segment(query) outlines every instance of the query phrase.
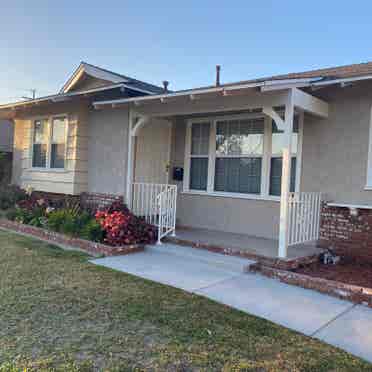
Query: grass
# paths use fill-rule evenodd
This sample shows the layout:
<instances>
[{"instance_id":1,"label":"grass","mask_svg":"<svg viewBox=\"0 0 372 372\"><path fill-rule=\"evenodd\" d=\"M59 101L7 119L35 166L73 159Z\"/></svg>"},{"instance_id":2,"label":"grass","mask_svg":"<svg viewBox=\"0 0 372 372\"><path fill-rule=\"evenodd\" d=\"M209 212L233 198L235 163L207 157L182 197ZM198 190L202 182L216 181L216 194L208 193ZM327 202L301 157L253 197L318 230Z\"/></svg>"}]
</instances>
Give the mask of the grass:
<instances>
[{"instance_id":1,"label":"grass","mask_svg":"<svg viewBox=\"0 0 372 372\"><path fill-rule=\"evenodd\" d=\"M259 318L229 308L209 300L172 288L90 264L85 254L64 251L51 245L0 230L0 372L11 372L20 370L55 371L91 371L95 370L120 371L144 370L161 371L372 371L372 366L342 351Z\"/></svg>"}]
</instances>

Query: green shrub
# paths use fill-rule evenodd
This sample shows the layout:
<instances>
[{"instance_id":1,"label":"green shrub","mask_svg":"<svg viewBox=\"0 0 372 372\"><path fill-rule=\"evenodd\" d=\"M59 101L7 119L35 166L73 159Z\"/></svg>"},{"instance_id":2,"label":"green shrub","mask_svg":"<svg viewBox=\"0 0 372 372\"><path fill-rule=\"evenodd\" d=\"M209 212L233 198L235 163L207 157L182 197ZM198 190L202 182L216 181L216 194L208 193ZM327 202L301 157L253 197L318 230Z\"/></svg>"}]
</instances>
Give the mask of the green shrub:
<instances>
[{"instance_id":1,"label":"green shrub","mask_svg":"<svg viewBox=\"0 0 372 372\"><path fill-rule=\"evenodd\" d=\"M52 230L59 232L61 232L62 228L66 221L66 219L68 219L66 210L62 209L61 210L57 210L53 211L48 214L48 227Z\"/></svg>"},{"instance_id":2,"label":"green shrub","mask_svg":"<svg viewBox=\"0 0 372 372\"><path fill-rule=\"evenodd\" d=\"M20 208L16 208L15 221L24 224L29 224L30 221L35 217L31 211L24 209Z\"/></svg>"},{"instance_id":3,"label":"green shrub","mask_svg":"<svg viewBox=\"0 0 372 372\"><path fill-rule=\"evenodd\" d=\"M0 209L6 210L15 206L17 202L18 202L25 199L26 195L25 191L21 189L17 186L11 185L6 185L4 186L0 186Z\"/></svg>"},{"instance_id":4,"label":"green shrub","mask_svg":"<svg viewBox=\"0 0 372 372\"><path fill-rule=\"evenodd\" d=\"M79 235L86 225L90 222L91 218L88 213L81 210L77 208L71 209L61 209L50 212L47 216L47 226L52 230L68 235L74 236Z\"/></svg>"},{"instance_id":5,"label":"green shrub","mask_svg":"<svg viewBox=\"0 0 372 372\"><path fill-rule=\"evenodd\" d=\"M80 234L81 238L92 241L97 242L102 242L104 238L104 232L101 227L99 223L94 219L91 219L82 229Z\"/></svg>"},{"instance_id":6,"label":"green shrub","mask_svg":"<svg viewBox=\"0 0 372 372\"><path fill-rule=\"evenodd\" d=\"M17 209L13 207L13 208L8 209L5 214L5 217L10 220L13 221L15 220L18 214L18 213Z\"/></svg>"}]
</instances>

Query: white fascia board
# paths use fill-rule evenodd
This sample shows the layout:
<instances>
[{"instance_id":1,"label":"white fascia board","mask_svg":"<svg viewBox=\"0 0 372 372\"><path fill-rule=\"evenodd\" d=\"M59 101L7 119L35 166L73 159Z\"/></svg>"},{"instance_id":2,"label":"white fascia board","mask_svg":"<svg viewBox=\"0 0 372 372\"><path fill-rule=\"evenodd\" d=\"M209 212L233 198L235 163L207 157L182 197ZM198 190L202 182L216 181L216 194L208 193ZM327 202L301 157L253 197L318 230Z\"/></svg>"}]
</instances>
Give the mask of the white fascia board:
<instances>
[{"instance_id":1,"label":"white fascia board","mask_svg":"<svg viewBox=\"0 0 372 372\"><path fill-rule=\"evenodd\" d=\"M370 80L372 79L372 75L364 75L362 76L336 79L332 80L328 80L316 82L311 83L311 86L322 86L335 84L342 83L359 81L366 80Z\"/></svg>"},{"instance_id":2,"label":"white fascia board","mask_svg":"<svg viewBox=\"0 0 372 372\"><path fill-rule=\"evenodd\" d=\"M57 102L61 102L70 97L71 97L93 93L112 89L122 87L125 85L120 83L119 84L115 84L104 87L97 88L91 89L85 91L62 94L53 95L39 98L39 99L25 101L23 102L18 102L10 104L0 105L0 110L9 108L13 108L15 107L36 104L42 102L48 101Z\"/></svg>"}]
</instances>

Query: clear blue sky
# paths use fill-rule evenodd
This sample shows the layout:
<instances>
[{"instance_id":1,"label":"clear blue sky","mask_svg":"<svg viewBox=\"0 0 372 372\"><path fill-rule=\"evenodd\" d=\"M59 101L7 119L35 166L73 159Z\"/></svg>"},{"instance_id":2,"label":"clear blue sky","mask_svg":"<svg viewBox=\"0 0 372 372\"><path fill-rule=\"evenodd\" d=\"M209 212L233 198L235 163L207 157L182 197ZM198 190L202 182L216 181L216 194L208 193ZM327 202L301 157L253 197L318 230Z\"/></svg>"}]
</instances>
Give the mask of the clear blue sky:
<instances>
[{"instance_id":1,"label":"clear blue sky","mask_svg":"<svg viewBox=\"0 0 372 372\"><path fill-rule=\"evenodd\" d=\"M57 92L69 75L82 60L147 81L159 84L165 79L171 82L170 88L175 90L210 84L214 81L215 65L222 64L222 82L228 82L275 74L372 60L371 38L372 34L371 19L372 1L293 1L213 0L163 1L123 0L117 1L73 0L54 1L40 0L2 0L0 12L0 102L4 103L26 94L25 89L36 88L39 96Z\"/></svg>"}]
</instances>

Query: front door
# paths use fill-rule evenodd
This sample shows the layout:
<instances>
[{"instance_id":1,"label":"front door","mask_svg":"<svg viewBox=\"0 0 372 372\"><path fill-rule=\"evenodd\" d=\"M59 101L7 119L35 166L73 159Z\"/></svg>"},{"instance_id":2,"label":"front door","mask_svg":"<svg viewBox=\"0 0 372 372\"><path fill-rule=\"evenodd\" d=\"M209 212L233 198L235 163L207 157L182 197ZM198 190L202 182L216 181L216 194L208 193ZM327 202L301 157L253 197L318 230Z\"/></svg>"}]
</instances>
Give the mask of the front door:
<instances>
[{"instance_id":1,"label":"front door","mask_svg":"<svg viewBox=\"0 0 372 372\"><path fill-rule=\"evenodd\" d=\"M171 125L168 121L157 119L153 119L143 127L139 132L136 140L135 157L135 163L134 178L135 182L154 183L165 184L169 182L170 143L171 141Z\"/></svg>"}]
</instances>

